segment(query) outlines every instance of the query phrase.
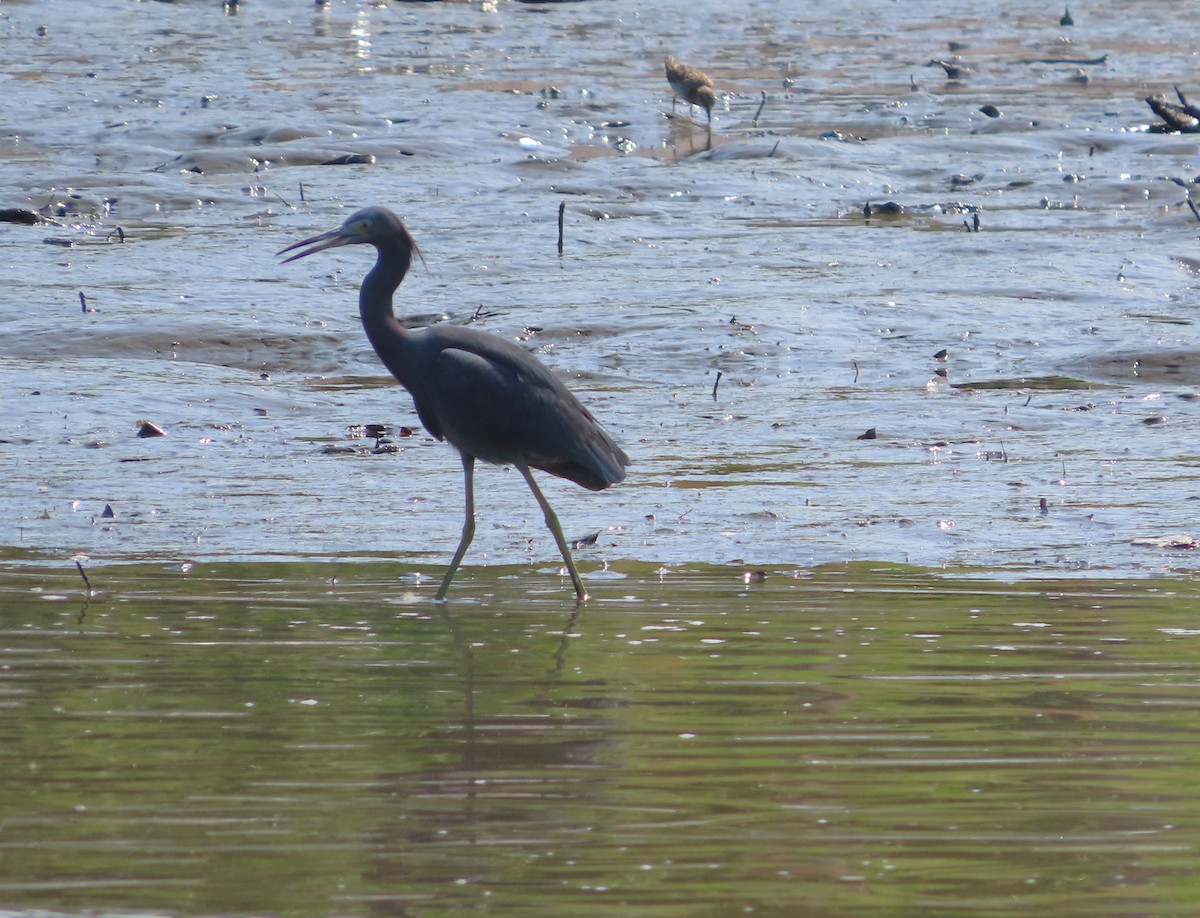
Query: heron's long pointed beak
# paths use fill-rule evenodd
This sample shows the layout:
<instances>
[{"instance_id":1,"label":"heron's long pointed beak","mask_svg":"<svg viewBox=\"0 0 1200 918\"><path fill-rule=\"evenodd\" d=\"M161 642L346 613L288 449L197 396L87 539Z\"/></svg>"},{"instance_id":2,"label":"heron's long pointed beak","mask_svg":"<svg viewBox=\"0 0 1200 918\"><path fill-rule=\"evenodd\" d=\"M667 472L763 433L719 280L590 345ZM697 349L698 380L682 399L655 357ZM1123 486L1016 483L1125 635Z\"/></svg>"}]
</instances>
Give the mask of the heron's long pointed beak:
<instances>
[{"instance_id":1,"label":"heron's long pointed beak","mask_svg":"<svg viewBox=\"0 0 1200 918\"><path fill-rule=\"evenodd\" d=\"M344 226L339 228L320 234L290 245L279 251L276 255L282 255L288 252L306 247L310 247L285 259L283 263L287 263L328 249L352 244L357 241L356 237L345 232Z\"/></svg>"}]
</instances>

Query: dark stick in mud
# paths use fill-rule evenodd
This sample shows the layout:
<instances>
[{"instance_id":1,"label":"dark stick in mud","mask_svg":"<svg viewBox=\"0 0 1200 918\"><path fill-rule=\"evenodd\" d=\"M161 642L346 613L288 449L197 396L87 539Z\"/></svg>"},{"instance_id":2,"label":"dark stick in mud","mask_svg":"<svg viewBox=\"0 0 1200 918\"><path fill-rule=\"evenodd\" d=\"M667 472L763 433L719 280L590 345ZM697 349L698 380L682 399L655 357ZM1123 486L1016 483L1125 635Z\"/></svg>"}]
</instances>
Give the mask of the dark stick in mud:
<instances>
[{"instance_id":1,"label":"dark stick in mud","mask_svg":"<svg viewBox=\"0 0 1200 918\"><path fill-rule=\"evenodd\" d=\"M759 127L759 119L767 100L767 95L765 91L761 91L761 97L759 106L753 119L751 120L754 127Z\"/></svg>"}]
</instances>

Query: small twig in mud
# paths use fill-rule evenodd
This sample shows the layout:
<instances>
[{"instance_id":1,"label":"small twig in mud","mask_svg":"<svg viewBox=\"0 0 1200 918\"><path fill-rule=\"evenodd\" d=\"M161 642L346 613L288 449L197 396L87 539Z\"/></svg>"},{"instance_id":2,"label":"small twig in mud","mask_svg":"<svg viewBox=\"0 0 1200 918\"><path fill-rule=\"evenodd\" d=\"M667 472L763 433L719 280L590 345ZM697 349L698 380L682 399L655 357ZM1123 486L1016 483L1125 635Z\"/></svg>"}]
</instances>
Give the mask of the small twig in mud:
<instances>
[{"instance_id":1,"label":"small twig in mud","mask_svg":"<svg viewBox=\"0 0 1200 918\"><path fill-rule=\"evenodd\" d=\"M778 149L779 145L780 145L780 141L776 141L775 145L774 145L770 154L769 153L769 158L773 158Z\"/></svg>"},{"instance_id":2,"label":"small twig in mud","mask_svg":"<svg viewBox=\"0 0 1200 918\"><path fill-rule=\"evenodd\" d=\"M761 91L761 97L759 106L753 119L752 120L752 125L757 128L759 125L759 119L767 100L767 95L765 91Z\"/></svg>"},{"instance_id":3,"label":"small twig in mud","mask_svg":"<svg viewBox=\"0 0 1200 918\"><path fill-rule=\"evenodd\" d=\"M300 200L303 204L305 201L305 194L303 182L299 182L299 190Z\"/></svg>"},{"instance_id":4,"label":"small twig in mud","mask_svg":"<svg viewBox=\"0 0 1200 918\"><path fill-rule=\"evenodd\" d=\"M105 236L105 241L109 241L113 236L115 234L118 238L119 243L125 243L125 235L122 227L117 226Z\"/></svg>"},{"instance_id":5,"label":"small twig in mud","mask_svg":"<svg viewBox=\"0 0 1200 918\"><path fill-rule=\"evenodd\" d=\"M1198 221L1200 221L1200 211L1198 211L1195 205L1190 198L1186 198L1186 202L1189 208Z\"/></svg>"},{"instance_id":6,"label":"small twig in mud","mask_svg":"<svg viewBox=\"0 0 1200 918\"><path fill-rule=\"evenodd\" d=\"M859 367L856 360L852 360L852 365L854 369L854 378L853 382L857 383L859 379Z\"/></svg>"},{"instance_id":7,"label":"small twig in mud","mask_svg":"<svg viewBox=\"0 0 1200 918\"><path fill-rule=\"evenodd\" d=\"M723 375L721 371L717 371L717 372L712 391L712 398L715 402L717 399L717 392L720 381Z\"/></svg>"},{"instance_id":8,"label":"small twig in mud","mask_svg":"<svg viewBox=\"0 0 1200 918\"><path fill-rule=\"evenodd\" d=\"M93 594L93 588L87 575L78 558L75 562L78 570L85 584L86 590L89 597Z\"/></svg>"},{"instance_id":9,"label":"small twig in mud","mask_svg":"<svg viewBox=\"0 0 1200 918\"><path fill-rule=\"evenodd\" d=\"M979 232L980 228L980 218L978 212L974 212L972 223L974 232Z\"/></svg>"},{"instance_id":10,"label":"small twig in mud","mask_svg":"<svg viewBox=\"0 0 1200 918\"><path fill-rule=\"evenodd\" d=\"M84 292L80 291L78 295L81 305L81 312L85 314L88 312L88 308L86 298Z\"/></svg>"},{"instance_id":11,"label":"small twig in mud","mask_svg":"<svg viewBox=\"0 0 1200 918\"><path fill-rule=\"evenodd\" d=\"M289 201L280 195L276 192L272 192L273 196L279 200L283 205L289 209L295 209L293 204Z\"/></svg>"},{"instance_id":12,"label":"small twig in mud","mask_svg":"<svg viewBox=\"0 0 1200 918\"><path fill-rule=\"evenodd\" d=\"M1000 439L1001 455L1003 462L1008 463L1009 459L1007 452L1002 439Z\"/></svg>"},{"instance_id":13,"label":"small twig in mud","mask_svg":"<svg viewBox=\"0 0 1200 918\"><path fill-rule=\"evenodd\" d=\"M564 254L564 219L566 202L564 200L560 202L558 212L558 231L557 250L560 257Z\"/></svg>"},{"instance_id":14,"label":"small twig in mud","mask_svg":"<svg viewBox=\"0 0 1200 918\"><path fill-rule=\"evenodd\" d=\"M1022 407L1028 407L1031 402L1032 398L1032 394L1028 394L1026 401L1023 405Z\"/></svg>"}]
</instances>

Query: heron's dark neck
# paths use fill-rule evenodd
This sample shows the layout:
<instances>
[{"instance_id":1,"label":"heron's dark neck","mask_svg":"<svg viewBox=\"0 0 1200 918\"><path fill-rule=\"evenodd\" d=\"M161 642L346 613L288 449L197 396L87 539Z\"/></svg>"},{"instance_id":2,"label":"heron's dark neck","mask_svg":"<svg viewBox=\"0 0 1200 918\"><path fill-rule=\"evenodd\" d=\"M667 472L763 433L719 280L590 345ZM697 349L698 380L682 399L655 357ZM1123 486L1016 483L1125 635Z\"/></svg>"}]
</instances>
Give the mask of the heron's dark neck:
<instances>
[{"instance_id":1,"label":"heron's dark neck","mask_svg":"<svg viewBox=\"0 0 1200 918\"><path fill-rule=\"evenodd\" d=\"M393 295L405 276L411 264L412 254L410 247L385 244L377 245L378 258L375 265L365 278L360 289L360 314L366 331L373 341L376 330L394 320L393 305Z\"/></svg>"},{"instance_id":2,"label":"heron's dark neck","mask_svg":"<svg viewBox=\"0 0 1200 918\"><path fill-rule=\"evenodd\" d=\"M410 334L395 317L393 310L393 295L410 267L413 249L407 245L384 243L377 244L378 257L375 265L365 278L360 289L360 315L364 329L377 355L397 380L411 390L410 377L413 372L411 350L413 340Z\"/></svg>"}]
</instances>

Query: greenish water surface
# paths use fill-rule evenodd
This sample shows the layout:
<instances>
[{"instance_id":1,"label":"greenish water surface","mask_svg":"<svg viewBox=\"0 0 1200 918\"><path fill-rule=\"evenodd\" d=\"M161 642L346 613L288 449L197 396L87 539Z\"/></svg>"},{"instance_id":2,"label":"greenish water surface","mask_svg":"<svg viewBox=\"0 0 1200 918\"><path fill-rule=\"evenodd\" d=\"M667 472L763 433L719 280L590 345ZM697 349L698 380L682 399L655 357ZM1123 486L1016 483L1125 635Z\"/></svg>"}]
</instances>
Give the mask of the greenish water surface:
<instances>
[{"instance_id":1,"label":"greenish water surface","mask_svg":"<svg viewBox=\"0 0 1200 918\"><path fill-rule=\"evenodd\" d=\"M748 583L740 568L696 567L669 571L631 563L590 584L596 597L577 612L556 579L507 567L466 569L457 600L441 606L389 564L367 562L103 567L88 572L96 592L88 599L75 569L14 566L0 573L0 904L7 916L44 910L114 914L442 915L468 908L504 915L1193 915L1199 891L1194 869L1200 837L1197 586L1189 581L975 581L895 566L840 565Z\"/></svg>"}]
</instances>

